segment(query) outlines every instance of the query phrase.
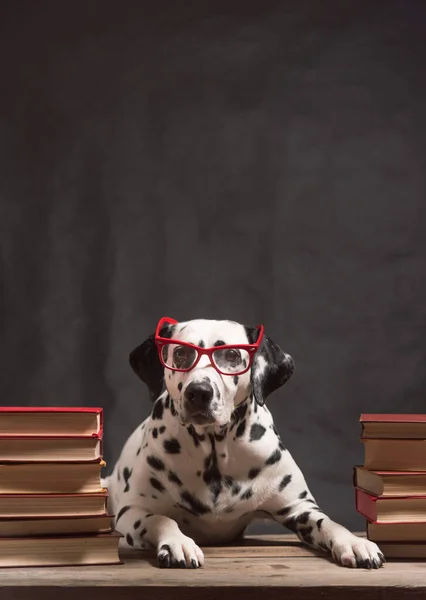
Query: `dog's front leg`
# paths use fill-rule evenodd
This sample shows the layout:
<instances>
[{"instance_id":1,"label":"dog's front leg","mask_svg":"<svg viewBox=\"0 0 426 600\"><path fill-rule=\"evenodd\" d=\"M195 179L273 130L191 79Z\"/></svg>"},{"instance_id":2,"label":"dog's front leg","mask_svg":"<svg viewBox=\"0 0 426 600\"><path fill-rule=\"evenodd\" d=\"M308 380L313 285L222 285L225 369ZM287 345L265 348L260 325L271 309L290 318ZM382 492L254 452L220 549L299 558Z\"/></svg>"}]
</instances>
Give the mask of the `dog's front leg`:
<instances>
[{"instance_id":1,"label":"dog's front leg","mask_svg":"<svg viewBox=\"0 0 426 600\"><path fill-rule=\"evenodd\" d=\"M297 534L300 539L309 546L331 552L335 561L347 567L378 568L384 563L384 557L377 545L369 540L358 537L353 534L344 527L333 521L319 508L309 490L303 475L288 451L285 451L282 456L279 468L282 475L277 481L276 495L272 496L262 507L275 520Z\"/></svg>"},{"instance_id":2,"label":"dog's front leg","mask_svg":"<svg viewBox=\"0 0 426 600\"><path fill-rule=\"evenodd\" d=\"M147 544L155 548L157 553L158 566L162 568L198 568L204 564L204 556L202 551L191 538L187 537L181 532L177 523L173 519L160 515L149 513L136 504L129 503L119 507L115 520L115 529L124 536L128 546L138 548L144 548Z\"/></svg>"}]
</instances>

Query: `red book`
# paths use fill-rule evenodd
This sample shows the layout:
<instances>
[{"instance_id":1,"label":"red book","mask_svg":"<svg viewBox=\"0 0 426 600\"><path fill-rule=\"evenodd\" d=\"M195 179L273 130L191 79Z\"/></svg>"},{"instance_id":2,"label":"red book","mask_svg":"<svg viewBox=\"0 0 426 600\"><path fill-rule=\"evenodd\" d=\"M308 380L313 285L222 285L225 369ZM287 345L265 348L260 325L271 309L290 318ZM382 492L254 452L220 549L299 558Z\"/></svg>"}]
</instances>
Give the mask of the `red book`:
<instances>
[{"instance_id":1,"label":"red book","mask_svg":"<svg viewBox=\"0 0 426 600\"><path fill-rule=\"evenodd\" d=\"M362 429L362 437L367 438L386 438L390 439L394 438L405 439L426 439L426 414L364 414L360 415L360 421Z\"/></svg>"},{"instance_id":2,"label":"red book","mask_svg":"<svg viewBox=\"0 0 426 600\"><path fill-rule=\"evenodd\" d=\"M367 519L371 522L376 524L385 523L421 523L426 521L426 496L415 496L379 498L356 488L355 490L356 510Z\"/></svg>"},{"instance_id":3,"label":"red book","mask_svg":"<svg viewBox=\"0 0 426 600\"><path fill-rule=\"evenodd\" d=\"M49 407L45 406L37 407L13 407L1 406L0 411L0 437L21 435L26 436L87 436L102 437L103 419L103 409L98 407Z\"/></svg>"}]
</instances>

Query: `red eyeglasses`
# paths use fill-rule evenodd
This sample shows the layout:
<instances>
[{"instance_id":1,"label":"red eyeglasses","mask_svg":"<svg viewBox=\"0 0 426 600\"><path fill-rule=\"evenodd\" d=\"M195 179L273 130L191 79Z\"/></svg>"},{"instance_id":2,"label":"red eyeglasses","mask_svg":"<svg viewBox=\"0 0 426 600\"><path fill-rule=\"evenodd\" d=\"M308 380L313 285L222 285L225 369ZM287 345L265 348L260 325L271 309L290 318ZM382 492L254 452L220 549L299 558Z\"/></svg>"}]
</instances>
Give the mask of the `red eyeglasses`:
<instances>
[{"instance_id":1,"label":"red eyeglasses","mask_svg":"<svg viewBox=\"0 0 426 600\"><path fill-rule=\"evenodd\" d=\"M220 373L224 375L240 375L248 371L252 364L255 354L258 349L263 337L264 329L263 324L256 327L259 332L257 340L254 344L238 344L217 346L210 348L202 348L196 345L183 341L161 337L160 332L163 326L168 325L176 325L178 321L164 316L158 323L155 334L155 341L158 351L160 360L164 367L174 371L185 372L189 371L194 368L203 355L207 355L213 367Z\"/></svg>"}]
</instances>

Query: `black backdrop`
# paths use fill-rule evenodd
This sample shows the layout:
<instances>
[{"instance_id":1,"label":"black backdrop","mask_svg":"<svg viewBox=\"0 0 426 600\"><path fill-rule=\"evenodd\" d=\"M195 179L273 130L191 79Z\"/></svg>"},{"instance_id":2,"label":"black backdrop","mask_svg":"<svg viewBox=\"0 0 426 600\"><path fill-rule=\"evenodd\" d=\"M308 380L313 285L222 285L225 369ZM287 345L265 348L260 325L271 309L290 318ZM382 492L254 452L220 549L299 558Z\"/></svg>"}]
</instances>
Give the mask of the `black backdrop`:
<instances>
[{"instance_id":1,"label":"black backdrop","mask_svg":"<svg viewBox=\"0 0 426 600\"><path fill-rule=\"evenodd\" d=\"M127 365L128 352L152 331L159 316L229 318L252 324L263 322L269 335L296 358L297 372L287 385L268 402L285 441L305 473L315 497L330 515L354 529L365 525L353 508L352 465L362 460L358 421L361 411L421 412L425 411L426 305L425 1L290 1L82 2L3 0L0 5L1 397L3 404L102 405L106 417L105 453L110 469L127 436L150 409L148 394Z\"/></svg>"}]
</instances>

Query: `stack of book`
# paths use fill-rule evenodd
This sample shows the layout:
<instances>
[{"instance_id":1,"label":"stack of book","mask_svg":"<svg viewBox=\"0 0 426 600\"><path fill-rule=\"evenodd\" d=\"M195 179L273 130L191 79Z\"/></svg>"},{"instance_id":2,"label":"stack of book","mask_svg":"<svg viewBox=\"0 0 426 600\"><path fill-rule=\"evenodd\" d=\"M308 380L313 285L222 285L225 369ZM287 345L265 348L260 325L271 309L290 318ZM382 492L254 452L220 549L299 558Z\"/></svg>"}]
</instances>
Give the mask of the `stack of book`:
<instances>
[{"instance_id":1,"label":"stack of book","mask_svg":"<svg viewBox=\"0 0 426 600\"><path fill-rule=\"evenodd\" d=\"M426 414L362 414L360 418L362 429L361 441L364 445L364 466L354 466L354 482L357 511L367 519L367 537L378 544L385 557L394 558L426 558Z\"/></svg>"},{"instance_id":2,"label":"stack of book","mask_svg":"<svg viewBox=\"0 0 426 600\"><path fill-rule=\"evenodd\" d=\"M0 407L0 567L105 564L119 563L118 546L119 536L113 531L111 517L107 512L107 491L101 487L102 447L103 413L102 408L28 407Z\"/></svg>"}]
</instances>

